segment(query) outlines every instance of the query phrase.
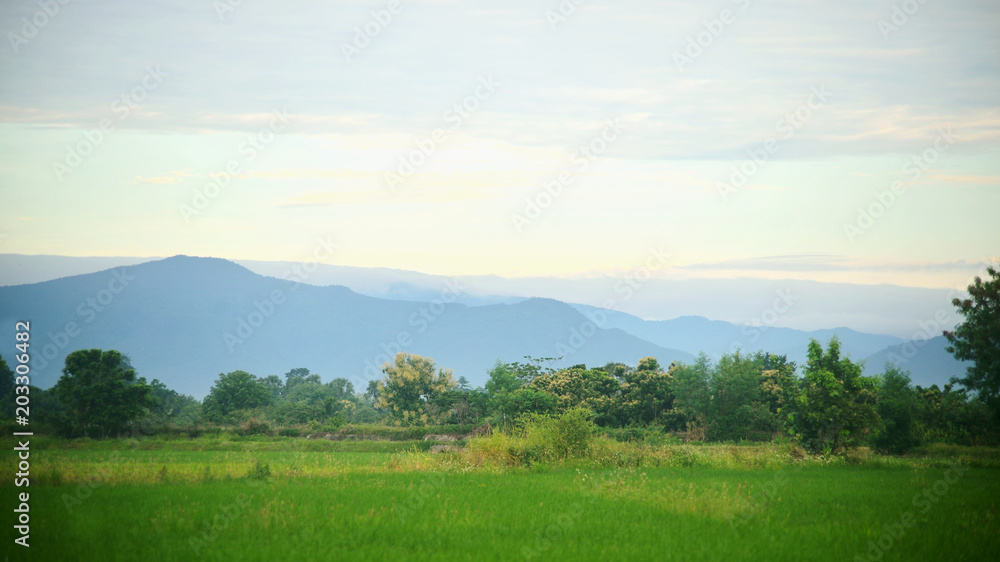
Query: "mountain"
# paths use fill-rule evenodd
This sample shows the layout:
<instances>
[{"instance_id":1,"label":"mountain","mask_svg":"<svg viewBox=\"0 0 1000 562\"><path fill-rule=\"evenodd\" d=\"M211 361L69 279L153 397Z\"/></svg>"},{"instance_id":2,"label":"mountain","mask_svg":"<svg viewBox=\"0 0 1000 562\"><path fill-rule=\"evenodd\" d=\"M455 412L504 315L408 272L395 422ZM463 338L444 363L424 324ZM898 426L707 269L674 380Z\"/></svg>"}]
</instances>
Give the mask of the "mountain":
<instances>
[{"instance_id":1,"label":"mountain","mask_svg":"<svg viewBox=\"0 0 1000 562\"><path fill-rule=\"evenodd\" d=\"M864 333L911 337L918 324L947 311L946 330L962 319L955 314L951 298L962 296L960 291L879 284L826 283L797 279L709 278L653 278L641 283L626 283L632 273L582 275L562 278L550 277L509 278L493 275L464 276L457 278L386 268L368 268L312 263L304 274L304 263L233 260L258 274L281 278L298 269L301 273L291 275L297 281L316 286L340 285L371 297L419 302L434 298L446 283L459 279L463 289L456 302L469 305L512 304L528 297L551 298L562 301L611 308L648 320L662 320L688 316L699 316L740 326L756 322L809 331L842 325ZM44 281L149 261L153 258L81 258L0 254L0 285L14 285ZM722 339L755 339L751 329L745 334L727 335ZM764 338L763 329L757 338Z\"/></svg>"},{"instance_id":2,"label":"mountain","mask_svg":"<svg viewBox=\"0 0 1000 562\"><path fill-rule=\"evenodd\" d=\"M598 315L606 320L601 327L620 329L635 336L659 345L665 345L694 354L704 351L710 358L717 359L724 353L729 353L738 348L745 352L763 350L776 354L784 355L801 366L805 366L808 342L813 338L825 345L835 335L840 339L843 352L855 360L863 359L887 347L903 343L903 339L893 336L862 333L845 327L830 329L807 331L764 325L755 326L749 325L739 326L726 322L709 320L699 316L685 316L669 320L649 321L621 312L581 305L572 306L591 317Z\"/></svg>"},{"instance_id":3,"label":"mountain","mask_svg":"<svg viewBox=\"0 0 1000 562\"><path fill-rule=\"evenodd\" d=\"M902 370L909 371L913 384L925 387L936 384L940 387L947 383L951 377L965 377L967 367L971 366L971 362L959 362L946 348L950 345L944 335L926 339L919 339L886 348L868 357L865 361L865 369L864 374L868 375L882 372L886 363L893 363Z\"/></svg>"},{"instance_id":4,"label":"mountain","mask_svg":"<svg viewBox=\"0 0 1000 562\"><path fill-rule=\"evenodd\" d=\"M7 286L42 282L66 277L107 270L112 268L148 262L160 258L144 257L78 257L49 255L0 254L0 286Z\"/></svg>"},{"instance_id":5,"label":"mountain","mask_svg":"<svg viewBox=\"0 0 1000 562\"><path fill-rule=\"evenodd\" d=\"M427 356L475 384L483 384L494 361L521 361L524 355L565 358L553 366L583 363L598 365L614 360L633 364L643 356L654 356L663 364L694 359L690 354L650 343L618 329L591 330L587 318L569 305L549 299L529 299L511 304L496 304L473 307L449 302L461 288L450 289L445 281L429 304L366 297L340 285L320 287L258 275L237 264L219 259L178 256L162 260L31 284L0 287L0 324L12 327L16 321L31 321L32 383L45 388L56 383L66 355L79 348L116 349L129 355L140 376L158 379L177 391L203 397L219 374L241 368L260 376L284 373L294 367L307 367L327 380L337 376L350 379L359 390L379 375L378 366L400 350ZM13 337L0 342L0 353L9 358L15 350Z\"/></svg>"}]
</instances>

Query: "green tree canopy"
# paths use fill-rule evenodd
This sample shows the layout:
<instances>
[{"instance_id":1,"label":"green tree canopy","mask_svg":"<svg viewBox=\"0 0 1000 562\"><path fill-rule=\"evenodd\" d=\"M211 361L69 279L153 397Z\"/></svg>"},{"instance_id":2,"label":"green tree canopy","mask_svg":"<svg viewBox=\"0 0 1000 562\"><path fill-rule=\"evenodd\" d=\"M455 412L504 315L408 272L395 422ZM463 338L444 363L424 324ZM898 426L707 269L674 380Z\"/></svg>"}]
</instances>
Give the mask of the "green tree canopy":
<instances>
[{"instance_id":1,"label":"green tree canopy","mask_svg":"<svg viewBox=\"0 0 1000 562\"><path fill-rule=\"evenodd\" d=\"M1000 414L1000 362L1000 270L991 266L986 269L991 279L984 282L978 275L968 289L970 299L953 299L953 304L965 318L964 322L955 328L954 332L943 332L951 345L948 349L957 359L972 361L973 365L967 369L967 375L957 382L977 392L984 401L992 405L996 413Z\"/></svg>"},{"instance_id":2,"label":"green tree canopy","mask_svg":"<svg viewBox=\"0 0 1000 562\"><path fill-rule=\"evenodd\" d=\"M435 403L438 396L458 387L450 369L437 370L433 360L408 353L397 353L392 364L386 363L383 367L384 376L377 386L378 397L376 407L389 411L398 422L406 424L426 424L438 422L446 416L449 412L442 412Z\"/></svg>"},{"instance_id":3,"label":"green tree canopy","mask_svg":"<svg viewBox=\"0 0 1000 562\"><path fill-rule=\"evenodd\" d=\"M272 397L272 392L267 383L246 371L238 370L225 374L221 374L204 400L203 406L205 414L212 419L220 420L233 412L271 405Z\"/></svg>"},{"instance_id":4,"label":"green tree canopy","mask_svg":"<svg viewBox=\"0 0 1000 562\"><path fill-rule=\"evenodd\" d=\"M115 350L88 349L75 351L67 356L62 374L55 387L56 395L65 408L64 429L67 434L100 437L116 436L126 431L132 422L154 405L150 396L151 389L143 378L137 378L128 357Z\"/></svg>"},{"instance_id":5,"label":"green tree canopy","mask_svg":"<svg viewBox=\"0 0 1000 562\"><path fill-rule=\"evenodd\" d=\"M834 336L830 341L825 353L817 340L811 340L808 349L808 359L802 391L796 398L792 419L793 430L803 443L813 450L832 449L858 445L871 431L879 429L879 418L875 408L878 385L876 378L861 376L862 365L854 363L847 357L840 357L840 341Z\"/></svg>"},{"instance_id":6,"label":"green tree canopy","mask_svg":"<svg viewBox=\"0 0 1000 562\"><path fill-rule=\"evenodd\" d=\"M672 383L674 378L669 374L664 372L655 358L647 357L639 361L637 368L632 369L620 364L609 364L604 368L621 382L621 400L620 424L641 424L660 423L663 415L673 407Z\"/></svg>"},{"instance_id":7,"label":"green tree canopy","mask_svg":"<svg viewBox=\"0 0 1000 562\"><path fill-rule=\"evenodd\" d=\"M880 379L880 385L877 409L882 423L872 440L873 444L877 449L897 454L904 453L918 444L918 429L916 425L917 401L917 394L912 386L909 374L889 363Z\"/></svg>"}]
</instances>

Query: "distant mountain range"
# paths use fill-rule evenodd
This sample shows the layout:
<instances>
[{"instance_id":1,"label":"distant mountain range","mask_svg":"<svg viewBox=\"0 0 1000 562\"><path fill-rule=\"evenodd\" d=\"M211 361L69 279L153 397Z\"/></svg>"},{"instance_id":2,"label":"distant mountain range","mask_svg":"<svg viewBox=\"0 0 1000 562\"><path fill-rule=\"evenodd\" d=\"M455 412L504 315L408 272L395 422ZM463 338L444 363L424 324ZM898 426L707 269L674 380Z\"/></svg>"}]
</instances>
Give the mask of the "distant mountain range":
<instances>
[{"instance_id":1,"label":"distant mountain range","mask_svg":"<svg viewBox=\"0 0 1000 562\"><path fill-rule=\"evenodd\" d=\"M33 383L46 388L57 382L66 354L80 348L115 348L130 356L137 371L148 379L157 378L178 391L203 397L219 373L242 369L258 375L282 374L295 367L307 367L325 378L347 377L362 391L366 380L379 376L378 367L400 349L427 356L477 385L485 382L488 370L496 360L517 361L528 355L539 357L567 356L559 365L616 361L634 363L643 356L654 356L664 363L693 360L692 354L659 346L616 329L588 331L586 317L569 305L549 299L530 299L510 305L469 306L442 302L450 299L446 291L429 304L379 299L360 295L342 286L317 287L261 276L224 259L180 257L33 284L0 287L0 324L12 327L16 321L31 321ZM14 353L12 337L0 344L3 355L9 359Z\"/></svg>"},{"instance_id":2,"label":"distant mountain range","mask_svg":"<svg viewBox=\"0 0 1000 562\"><path fill-rule=\"evenodd\" d=\"M469 295L459 281L406 272L346 268L344 277L354 285L367 280L375 291L406 298L399 300L366 296L340 285L318 286L262 276L228 260L179 256L35 283L0 287L0 324L11 327L18 320L31 320L33 383L46 388L56 382L66 354L79 348L114 348L130 355L140 375L159 379L181 392L203 397L219 373L242 369L258 375L282 374L295 367L306 367L328 379L339 376L351 379L359 391L378 374L378 366L399 349L427 356L479 386L494 362L523 360L523 356L564 357L555 367L581 363L598 366L613 360L633 364L643 356L655 356L664 366L673 361L691 362L700 350L715 358L728 351L765 349L803 364L808 340L814 338L824 343L835 334L853 359L866 359L866 373L880 372L888 358L904 362L917 384L942 384L965 369L946 352L940 338L909 343L895 336L868 334L846 328L806 331L761 325L739 325L692 316L652 322L621 312L541 298ZM115 258L80 258L79 268L106 265ZM15 341L0 341L0 351L10 363ZM50 274L61 267L57 258L35 276ZM274 274L282 277L287 270L277 263ZM4 271L13 258L0 256ZM412 290L414 280L429 289Z\"/></svg>"},{"instance_id":3,"label":"distant mountain range","mask_svg":"<svg viewBox=\"0 0 1000 562\"><path fill-rule=\"evenodd\" d=\"M950 329L960 320L951 304L952 290L869 284L827 283L797 279L723 278L653 278L628 287L624 280L631 272L613 275L597 274L568 277L503 277L492 275L461 276L462 292L456 302L472 306L513 303L528 297L550 298L566 302L605 307L613 300L615 309L648 320L667 320L685 316L699 316L740 326L757 323L810 331L842 326L861 332L911 338L923 321L947 314ZM454 278L389 268L371 268L313 263L306 272L302 263L231 260L258 274L281 278L289 276L303 283L320 286L343 285L363 295L386 299L422 302L432 299ZM0 286L39 282L151 261L160 258L38 256L0 253Z\"/></svg>"}]
</instances>

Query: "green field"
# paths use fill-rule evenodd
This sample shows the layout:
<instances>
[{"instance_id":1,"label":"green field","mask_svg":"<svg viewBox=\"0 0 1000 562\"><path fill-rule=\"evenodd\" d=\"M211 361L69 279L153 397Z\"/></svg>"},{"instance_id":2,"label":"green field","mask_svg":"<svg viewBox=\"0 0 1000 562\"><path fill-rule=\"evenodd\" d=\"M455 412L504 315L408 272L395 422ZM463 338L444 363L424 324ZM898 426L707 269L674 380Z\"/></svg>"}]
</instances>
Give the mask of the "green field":
<instances>
[{"instance_id":1,"label":"green field","mask_svg":"<svg viewBox=\"0 0 1000 562\"><path fill-rule=\"evenodd\" d=\"M424 442L310 442L299 438L258 441L120 441L68 442L39 440L32 450L30 555L7 539L4 546L11 560L799 560L869 560L868 550L880 560L994 560L1000 546L1000 526L995 515L1000 486L996 451L947 449L910 459L869 457L849 463L841 457L795 459L777 445L695 447L670 444L661 460L643 467L588 462L537 464L527 468L462 464L455 455L429 455ZM25 490L4 482L4 506L15 506L14 493ZM14 461L4 460L4 471L14 473Z\"/></svg>"}]
</instances>

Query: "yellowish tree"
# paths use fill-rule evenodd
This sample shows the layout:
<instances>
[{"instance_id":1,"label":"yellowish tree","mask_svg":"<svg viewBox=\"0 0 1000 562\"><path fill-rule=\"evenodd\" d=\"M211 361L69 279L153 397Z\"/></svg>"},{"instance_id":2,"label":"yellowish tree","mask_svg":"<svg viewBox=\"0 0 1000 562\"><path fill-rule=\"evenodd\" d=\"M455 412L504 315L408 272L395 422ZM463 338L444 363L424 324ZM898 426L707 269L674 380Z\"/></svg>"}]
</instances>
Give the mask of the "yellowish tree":
<instances>
[{"instance_id":1,"label":"yellowish tree","mask_svg":"<svg viewBox=\"0 0 1000 562\"><path fill-rule=\"evenodd\" d=\"M439 423L449 414L438 405L436 399L458 387L450 369L437 369L433 360L404 352L396 354L392 364L387 363L383 365L384 377L378 382L376 407L387 411L399 422L406 425Z\"/></svg>"}]
</instances>

